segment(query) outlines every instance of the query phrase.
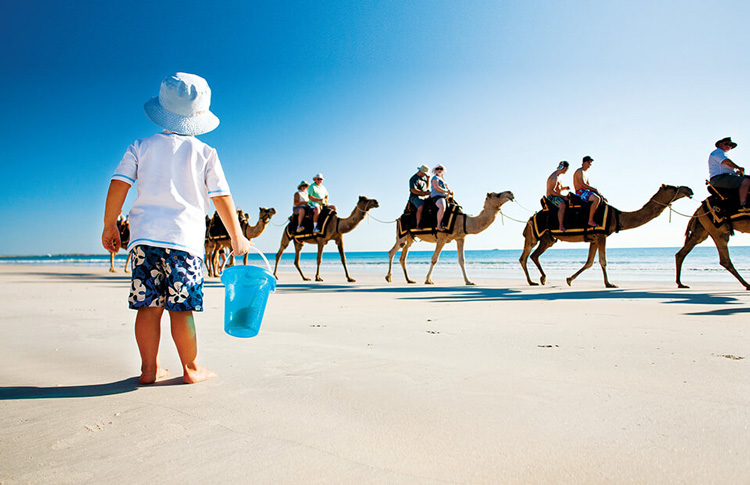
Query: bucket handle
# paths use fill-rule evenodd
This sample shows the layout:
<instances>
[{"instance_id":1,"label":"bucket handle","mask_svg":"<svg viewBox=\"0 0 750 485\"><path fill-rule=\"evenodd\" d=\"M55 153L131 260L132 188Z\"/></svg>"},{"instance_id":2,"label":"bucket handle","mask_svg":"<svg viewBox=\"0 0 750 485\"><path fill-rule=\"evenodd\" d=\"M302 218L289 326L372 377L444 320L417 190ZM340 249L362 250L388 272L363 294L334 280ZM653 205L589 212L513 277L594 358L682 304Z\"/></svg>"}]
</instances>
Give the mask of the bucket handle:
<instances>
[{"instance_id":1,"label":"bucket handle","mask_svg":"<svg viewBox=\"0 0 750 485\"><path fill-rule=\"evenodd\" d=\"M265 263L270 274L271 270L270 265L267 259L263 253L253 245L249 247L254 250L261 256ZM228 254L222 266L220 274L221 273L223 273L227 263L232 255L233 255L233 251L230 251L229 256Z\"/></svg>"}]
</instances>

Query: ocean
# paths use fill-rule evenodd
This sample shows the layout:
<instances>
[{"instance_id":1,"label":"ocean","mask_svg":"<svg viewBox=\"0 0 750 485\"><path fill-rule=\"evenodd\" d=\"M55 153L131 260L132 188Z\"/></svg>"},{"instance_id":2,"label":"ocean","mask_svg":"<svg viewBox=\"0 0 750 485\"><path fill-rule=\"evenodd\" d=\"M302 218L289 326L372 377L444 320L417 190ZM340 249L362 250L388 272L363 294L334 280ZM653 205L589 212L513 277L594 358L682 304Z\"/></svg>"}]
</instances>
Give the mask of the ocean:
<instances>
[{"instance_id":1,"label":"ocean","mask_svg":"<svg viewBox=\"0 0 750 485\"><path fill-rule=\"evenodd\" d=\"M679 248L607 248L609 279L615 283L622 281L674 281L675 275L674 255ZM473 279L480 278L525 279L518 260L521 250L466 250L466 267L469 277ZM709 244L693 249L684 262L682 278L684 283L712 281L721 282L735 282L735 278L719 265L717 249ZM552 248L542 255L541 262L550 281L562 281L576 271L584 264L588 251L586 247L574 248ZM24 256L0 256L0 264L109 266L109 256L100 254L92 255L69 254L65 255ZM346 252L350 274L355 278L359 274L387 274L388 252L374 251L370 252ZM442 277L462 277L455 250L444 250L433 274L436 280ZM407 263L410 276L417 281L423 278L429 268L432 251L409 251ZM324 252L321 273L324 278L344 276L338 252ZM736 270L750 278L750 247L729 247ZM304 251L301 256L301 266L307 276L314 276L316 252ZM601 270L597 258L593 266L578 278L589 280L602 280ZM280 269L293 271L294 250L290 248L281 258ZM398 261L399 253L394 257L393 281L403 281L403 275ZM125 261L125 252L117 255L115 263L119 272ZM258 254L250 254L249 263L260 265L264 264ZM532 279L538 280L539 274L530 259L528 263ZM266 253L266 256L273 267L276 253Z\"/></svg>"}]
</instances>

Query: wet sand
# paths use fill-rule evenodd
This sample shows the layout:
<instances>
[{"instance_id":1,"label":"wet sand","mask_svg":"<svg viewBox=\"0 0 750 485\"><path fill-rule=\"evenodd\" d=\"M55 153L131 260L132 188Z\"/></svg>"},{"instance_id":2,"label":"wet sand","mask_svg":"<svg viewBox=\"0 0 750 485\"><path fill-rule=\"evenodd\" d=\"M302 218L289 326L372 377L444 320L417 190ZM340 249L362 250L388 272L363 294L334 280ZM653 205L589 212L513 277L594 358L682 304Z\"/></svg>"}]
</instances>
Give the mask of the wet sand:
<instances>
[{"instance_id":1,"label":"wet sand","mask_svg":"<svg viewBox=\"0 0 750 485\"><path fill-rule=\"evenodd\" d=\"M404 284L397 273L390 285L380 276L356 275L358 283L347 284L342 272L326 274L324 283L302 282L296 273L282 272L277 292L271 295L259 337L244 340L223 333L223 286L215 279L206 284L206 311L196 316L200 363L218 373L218 378L195 385L182 385L178 359L164 318L162 332L161 363L173 371L170 378L153 386L138 386L139 357L133 334L134 312L127 309L128 275L107 273L106 268L39 266L0 266L0 331L0 483L491 483L745 482L750 472L750 406L749 293L738 284L697 284L685 291L666 283L623 282L620 289L604 289L600 281L550 282L544 287L527 287L521 275L515 280L475 279L476 287L465 287L460 278L442 279L434 286Z\"/></svg>"}]
</instances>

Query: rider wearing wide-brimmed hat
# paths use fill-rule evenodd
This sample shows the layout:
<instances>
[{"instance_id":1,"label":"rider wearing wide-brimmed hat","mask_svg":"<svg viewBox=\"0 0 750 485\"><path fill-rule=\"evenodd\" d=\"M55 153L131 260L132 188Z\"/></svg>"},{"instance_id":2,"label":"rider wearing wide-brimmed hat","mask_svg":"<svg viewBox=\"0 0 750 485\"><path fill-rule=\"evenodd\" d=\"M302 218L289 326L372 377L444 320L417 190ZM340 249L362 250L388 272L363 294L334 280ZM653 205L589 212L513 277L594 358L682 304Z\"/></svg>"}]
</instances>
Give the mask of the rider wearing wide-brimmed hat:
<instances>
[{"instance_id":1,"label":"rider wearing wide-brimmed hat","mask_svg":"<svg viewBox=\"0 0 750 485\"><path fill-rule=\"evenodd\" d=\"M429 167L424 164L417 168L417 172L410 178L409 183L410 194L409 195L409 201L416 209L416 228L421 230L421 217L425 201L430 197L429 182Z\"/></svg>"},{"instance_id":2,"label":"rider wearing wide-brimmed hat","mask_svg":"<svg viewBox=\"0 0 750 485\"><path fill-rule=\"evenodd\" d=\"M329 195L327 190L322 183L324 178L322 173L318 173L313 176L313 184L308 189L308 195L310 200L309 204L313 211L314 232L319 232L321 228L318 225L318 220L322 207L326 206L330 208L331 210L336 211L336 207L328 204L328 199Z\"/></svg>"},{"instance_id":3,"label":"rider wearing wide-brimmed hat","mask_svg":"<svg viewBox=\"0 0 750 485\"><path fill-rule=\"evenodd\" d=\"M715 142L716 149L710 153L708 161L710 182L712 186L716 188L739 189L739 201L742 208L747 207L747 197L750 186L750 179L744 173L744 168L736 164L726 156L726 152L737 147L737 144L731 140L731 137L726 137Z\"/></svg>"}]
</instances>

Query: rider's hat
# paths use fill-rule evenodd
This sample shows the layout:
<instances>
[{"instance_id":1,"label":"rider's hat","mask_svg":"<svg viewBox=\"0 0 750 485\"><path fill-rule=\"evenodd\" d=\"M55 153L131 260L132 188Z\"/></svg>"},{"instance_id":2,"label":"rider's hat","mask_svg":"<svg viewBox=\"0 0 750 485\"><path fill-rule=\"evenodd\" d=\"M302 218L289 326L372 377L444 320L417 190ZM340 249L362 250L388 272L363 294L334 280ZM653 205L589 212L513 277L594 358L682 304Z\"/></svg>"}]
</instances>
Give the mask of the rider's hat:
<instances>
[{"instance_id":1,"label":"rider's hat","mask_svg":"<svg viewBox=\"0 0 750 485\"><path fill-rule=\"evenodd\" d=\"M718 148L720 144L727 143L731 146L732 149L737 147L737 144L732 141L730 137L726 137L716 142L715 145Z\"/></svg>"}]
</instances>

